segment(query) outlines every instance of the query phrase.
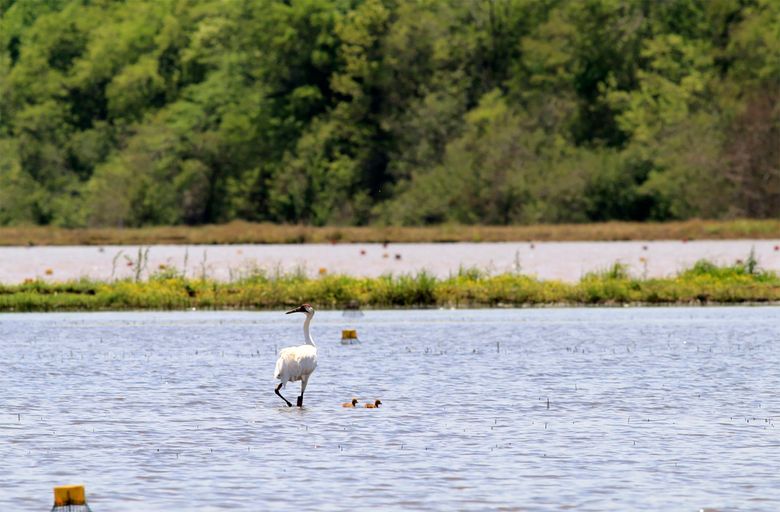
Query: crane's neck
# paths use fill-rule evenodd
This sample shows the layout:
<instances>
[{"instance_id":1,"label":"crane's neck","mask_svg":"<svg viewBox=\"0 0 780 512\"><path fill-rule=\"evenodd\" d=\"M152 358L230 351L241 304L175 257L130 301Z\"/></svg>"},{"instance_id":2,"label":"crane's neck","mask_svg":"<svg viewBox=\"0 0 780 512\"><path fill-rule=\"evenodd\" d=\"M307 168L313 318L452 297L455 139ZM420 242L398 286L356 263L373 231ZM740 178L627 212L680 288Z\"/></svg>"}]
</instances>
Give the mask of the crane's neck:
<instances>
[{"instance_id":1,"label":"crane's neck","mask_svg":"<svg viewBox=\"0 0 780 512\"><path fill-rule=\"evenodd\" d=\"M310 331L310 324L314 315L313 313L310 315L306 315L306 319L303 327L304 331L305 343L309 345L316 346L311 336Z\"/></svg>"}]
</instances>

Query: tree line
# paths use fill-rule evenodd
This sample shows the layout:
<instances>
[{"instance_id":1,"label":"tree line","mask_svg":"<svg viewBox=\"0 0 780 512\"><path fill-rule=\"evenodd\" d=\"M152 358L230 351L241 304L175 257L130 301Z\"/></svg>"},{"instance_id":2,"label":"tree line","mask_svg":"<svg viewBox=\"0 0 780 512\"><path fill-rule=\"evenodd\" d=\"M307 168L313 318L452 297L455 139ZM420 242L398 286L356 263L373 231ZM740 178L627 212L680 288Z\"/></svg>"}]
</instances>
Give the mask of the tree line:
<instances>
[{"instance_id":1,"label":"tree line","mask_svg":"<svg viewBox=\"0 0 780 512\"><path fill-rule=\"evenodd\" d=\"M318 225L418 224L518 224L620 220L664 220L693 218L780 218L780 1L763 0L0 0L0 225L117 226L218 223L237 219Z\"/></svg>"}]
</instances>

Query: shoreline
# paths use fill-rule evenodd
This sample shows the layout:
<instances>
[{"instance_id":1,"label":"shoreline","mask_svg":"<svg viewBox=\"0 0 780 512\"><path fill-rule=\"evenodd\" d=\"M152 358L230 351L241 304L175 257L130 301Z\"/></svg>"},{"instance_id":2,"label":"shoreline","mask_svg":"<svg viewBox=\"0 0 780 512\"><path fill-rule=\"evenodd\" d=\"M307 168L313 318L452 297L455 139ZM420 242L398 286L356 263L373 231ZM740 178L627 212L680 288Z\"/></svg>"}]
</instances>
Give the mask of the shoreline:
<instances>
[{"instance_id":1,"label":"shoreline","mask_svg":"<svg viewBox=\"0 0 780 512\"><path fill-rule=\"evenodd\" d=\"M484 310L507 310L516 309L520 310L569 309L637 309L646 308L650 309L659 308L736 308L740 307L755 308L772 308L780 306L780 299L769 301L723 302L672 302L666 303L652 302L587 304L583 303L514 304L498 305L463 304L458 306L414 306L376 307L366 306L356 311L364 312L383 311L440 310L455 311ZM279 307L263 308L229 308L215 307L210 308L155 309L151 308L117 309L78 309L32 310L0 309L0 320L5 315L20 315L48 313L57 314L82 313L179 313L196 312L225 313L238 312L250 313L254 312L261 313L285 310ZM342 308L330 308L326 307L318 307L318 311L350 311Z\"/></svg>"},{"instance_id":2,"label":"shoreline","mask_svg":"<svg viewBox=\"0 0 780 512\"><path fill-rule=\"evenodd\" d=\"M443 225L418 227L376 226L357 227L285 225L237 221L226 224L197 226L165 226L134 228L61 228L46 226L32 226L0 227L0 246L12 247L37 246L167 245L307 244L318 243L342 244L353 243L413 243L587 241L734 240L754 239L759 240L780 239L780 220L754 220L748 219L717 221L693 219L685 221L659 222L613 222L578 224L551 224L516 226Z\"/></svg>"}]
</instances>

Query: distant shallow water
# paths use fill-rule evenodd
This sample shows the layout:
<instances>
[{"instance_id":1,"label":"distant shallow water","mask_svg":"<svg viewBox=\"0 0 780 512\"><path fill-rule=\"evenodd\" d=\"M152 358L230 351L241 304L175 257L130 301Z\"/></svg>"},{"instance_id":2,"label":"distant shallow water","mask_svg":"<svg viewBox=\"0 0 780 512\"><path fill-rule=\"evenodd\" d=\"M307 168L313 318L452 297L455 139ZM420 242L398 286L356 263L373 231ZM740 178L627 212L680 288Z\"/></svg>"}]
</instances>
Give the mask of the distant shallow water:
<instances>
[{"instance_id":1,"label":"distant shallow water","mask_svg":"<svg viewBox=\"0 0 780 512\"><path fill-rule=\"evenodd\" d=\"M768 307L705 308L368 311L362 318L346 318L337 312L318 312L311 329L319 347L320 365L310 381L304 410L286 408L273 393L272 371L277 350L302 339L300 316L248 312L0 314L0 484L0 505L7 509L38 511L50 508L52 486L84 482L93 511L245 510L291 509L308 510L380 509L399 510L571 509L581 511L626 510L775 510L780 497L780 455L776 419L780 411L780 309ZM339 405L355 396L366 402L380 397L385 405L380 410L348 410ZM343 347L339 340L342 328L356 328L363 344ZM298 395L297 382L283 391L289 399Z\"/></svg>"},{"instance_id":2,"label":"distant shallow water","mask_svg":"<svg viewBox=\"0 0 780 512\"><path fill-rule=\"evenodd\" d=\"M733 264L737 259L745 260L753 249L762 268L780 271L780 241L754 240L718 240L714 241L596 242L393 244L346 244L153 246L149 248L147 265L144 275L157 271L163 266L184 270L188 276L207 276L221 280L231 280L259 269L270 273L302 270L313 277L321 272L375 277L387 273L413 273L425 270L441 277L456 273L461 268L475 267L492 273L519 272L541 278L576 282L586 273L605 269L617 262L626 264L635 276L665 277L690 267L699 259L708 259L719 264ZM73 247L0 247L0 283L17 283L33 278L59 281L84 277L104 279L134 276L135 269L129 264L138 258L138 246L77 246Z\"/></svg>"}]
</instances>

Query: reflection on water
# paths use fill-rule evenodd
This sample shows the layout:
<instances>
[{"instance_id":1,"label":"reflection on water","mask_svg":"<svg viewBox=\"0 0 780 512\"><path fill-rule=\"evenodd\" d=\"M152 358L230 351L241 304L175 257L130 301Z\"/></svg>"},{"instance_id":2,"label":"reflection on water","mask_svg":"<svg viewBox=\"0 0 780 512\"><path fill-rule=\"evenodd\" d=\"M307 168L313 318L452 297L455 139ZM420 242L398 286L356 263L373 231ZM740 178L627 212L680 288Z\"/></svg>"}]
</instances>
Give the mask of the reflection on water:
<instances>
[{"instance_id":1,"label":"reflection on water","mask_svg":"<svg viewBox=\"0 0 780 512\"><path fill-rule=\"evenodd\" d=\"M319 365L307 389L306 409L288 408L274 395L272 373L277 350L302 340L301 321L279 313L124 313L0 315L0 486L0 505L17 510L47 510L54 484L84 483L94 511L160 510L363 509L476 510L507 508L598 510L773 510L780 497L780 456L776 426L780 384L780 308L657 308L367 312L363 318L345 318L338 312L318 312L311 329L319 347ZM382 398L380 410L344 409L339 405L355 396L363 402ZM362 345L340 345L343 328L357 328ZM286 395L297 396L299 383L287 385Z\"/></svg>"}]
</instances>

